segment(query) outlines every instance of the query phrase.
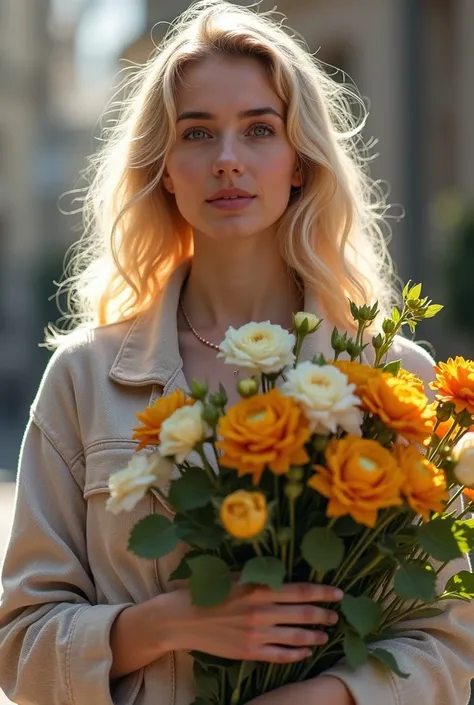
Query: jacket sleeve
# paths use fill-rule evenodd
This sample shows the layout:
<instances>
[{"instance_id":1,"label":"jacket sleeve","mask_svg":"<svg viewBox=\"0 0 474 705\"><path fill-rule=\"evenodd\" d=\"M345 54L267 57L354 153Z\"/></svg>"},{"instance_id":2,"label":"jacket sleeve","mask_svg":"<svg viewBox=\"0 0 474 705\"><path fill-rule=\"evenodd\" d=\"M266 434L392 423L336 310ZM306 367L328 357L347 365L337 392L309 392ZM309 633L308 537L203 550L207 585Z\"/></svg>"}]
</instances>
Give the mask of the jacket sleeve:
<instances>
[{"instance_id":1,"label":"jacket sleeve","mask_svg":"<svg viewBox=\"0 0 474 705\"><path fill-rule=\"evenodd\" d=\"M452 600L442 603L443 613L434 617L405 622L398 625L399 635L379 645L394 655L402 672L411 674L406 680L398 677L373 659L354 672L342 661L326 673L342 680L350 691L357 705L408 705L424 702L442 705L466 705L470 696L470 679L474 677L474 661L472 654L474 639L474 605L470 602ZM401 358L404 367L424 380L425 386L434 379L433 366L434 362L428 354L409 341L399 339L393 356ZM438 589L443 590L447 581L453 574L463 570L472 570L466 557L448 564L438 577Z\"/></svg>"},{"instance_id":2,"label":"jacket sleeve","mask_svg":"<svg viewBox=\"0 0 474 705\"><path fill-rule=\"evenodd\" d=\"M112 655L109 640L110 629L114 619L128 604L98 605L88 560L86 537L86 507L78 477L81 473L82 454L75 452L77 459L73 465L57 442L63 430L71 449L71 439L81 437L74 425L73 391L61 363L53 361L52 367L46 372L39 394L39 407L43 409L50 403L62 405L61 416L64 420L64 429L50 429L41 424L33 411L24 436L21 450L12 531L2 570L3 593L0 599L0 686L17 705L35 704L40 705L110 705L116 703L130 702L140 674L133 674L119 680L111 690L109 678Z\"/></svg>"}]
</instances>

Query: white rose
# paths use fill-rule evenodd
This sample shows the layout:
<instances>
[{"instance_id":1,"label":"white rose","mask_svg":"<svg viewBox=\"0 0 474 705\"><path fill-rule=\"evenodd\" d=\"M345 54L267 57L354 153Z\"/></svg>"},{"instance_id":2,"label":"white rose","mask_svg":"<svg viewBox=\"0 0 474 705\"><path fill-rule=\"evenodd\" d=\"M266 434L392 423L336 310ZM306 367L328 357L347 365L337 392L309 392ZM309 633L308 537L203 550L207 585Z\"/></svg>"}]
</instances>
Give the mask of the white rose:
<instances>
[{"instance_id":1,"label":"white rose","mask_svg":"<svg viewBox=\"0 0 474 705\"><path fill-rule=\"evenodd\" d=\"M142 455L134 455L125 469L110 475L109 482L110 495L106 505L107 510L115 514L125 511L131 511L153 485L163 485L170 480L173 464L163 458L157 458L158 452L150 456Z\"/></svg>"},{"instance_id":2,"label":"white rose","mask_svg":"<svg viewBox=\"0 0 474 705\"><path fill-rule=\"evenodd\" d=\"M186 406L177 410L168 418L163 422L160 432L160 452L162 456L173 457L177 463L182 463L194 449L197 444L205 439L207 430L206 425L202 418L202 405L198 402L192 406Z\"/></svg>"},{"instance_id":3,"label":"white rose","mask_svg":"<svg viewBox=\"0 0 474 705\"><path fill-rule=\"evenodd\" d=\"M456 465L454 471L456 478L461 485L471 488L474 488L474 433L470 432L465 435L456 445L453 451L453 457L457 464Z\"/></svg>"},{"instance_id":4,"label":"white rose","mask_svg":"<svg viewBox=\"0 0 474 705\"><path fill-rule=\"evenodd\" d=\"M306 319L308 322L308 326L307 335L312 333L319 327L320 319L315 315L307 312L301 311L296 313L294 317L294 325L297 331L301 327Z\"/></svg>"},{"instance_id":5,"label":"white rose","mask_svg":"<svg viewBox=\"0 0 474 705\"><path fill-rule=\"evenodd\" d=\"M300 402L309 421L312 432L323 434L335 433L339 427L354 435L361 435L362 413L358 407L362 401L354 394L355 384L349 384L346 375L332 365L319 366L308 362L303 362L287 373L287 380L282 386L282 392Z\"/></svg>"},{"instance_id":6,"label":"white rose","mask_svg":"<svg viewBox=\"0 0 474 705\"><path fill-rule=\"evenodd\" d=\"M227 330L224 341L220 344L220 351L216 357L224 358L226 363L253 371L267 374L278 373L285 367L293 364L295 358L293 352L296 340L295 336L280 326L267 321L259 323L251 322L237 329L231 327Z\"/></svg>"}]
</instances>

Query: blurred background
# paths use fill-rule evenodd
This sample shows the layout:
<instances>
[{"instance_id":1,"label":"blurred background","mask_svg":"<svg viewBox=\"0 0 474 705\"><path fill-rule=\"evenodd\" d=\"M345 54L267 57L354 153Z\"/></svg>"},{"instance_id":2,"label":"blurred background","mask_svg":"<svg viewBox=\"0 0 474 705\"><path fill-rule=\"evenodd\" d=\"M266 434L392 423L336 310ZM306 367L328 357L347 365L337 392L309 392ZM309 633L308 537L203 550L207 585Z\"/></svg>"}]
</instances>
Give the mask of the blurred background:
<instances>
[{"instance_id":1,"label":"blurred background","mask_svg":"<svg viewBox=\"0 0 474 705\"><path fill-rule=\"evenodd\" d=\"M60 213L75 209L73 197L60 198L63 193L86 184L79 178L87 157L97 148L101 114L116 85L118 73L128 65L145 61L164 33L169 22L190 3L183 0L0 0L0 478L13 480L20 443L29 408L50 353L40 346L45 326L61 317L54 297L66 250L80 234L80 216ZM365 139L377 138L378 158L372 163L373 176L389 183L391 203L404 206L406 217L392 223L391 251L403 280L423 281L425 293L446 308L418 334L433 343L438 359L453 354L473 355L474 335L474 187L474 89L474 0L280 0L277 7L323 61L348 74L370 107ZM13 485L5 485L0 497L0 533L8 530ZM263 0L262 10L273 8L274 0Z\"/></svg>"}]
</instances>

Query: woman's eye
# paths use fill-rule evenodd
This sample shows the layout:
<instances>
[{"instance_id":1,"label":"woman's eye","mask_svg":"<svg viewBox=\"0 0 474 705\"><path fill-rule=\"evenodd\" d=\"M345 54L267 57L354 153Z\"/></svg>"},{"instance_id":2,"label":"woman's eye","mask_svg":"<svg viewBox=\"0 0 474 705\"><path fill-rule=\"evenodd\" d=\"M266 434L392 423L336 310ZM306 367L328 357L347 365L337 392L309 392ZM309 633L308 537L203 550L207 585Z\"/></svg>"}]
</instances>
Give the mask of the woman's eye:
<instances>
[{"instance_id":1,"label":"woman's eye","mask_svg":"<svg viewBox=\"0 0 474 705\"><path fill-rule=\"evenodd\" d=\"M205 139L210 137L206 131L200 128L192 128L183 135L183 139L190 140L200 140Z\"/></svg>"},{"instance_id":2,"label":"woman's eye","mask_svg":"<svg viewBox=\"0 0 474 705\"><path fill-rule=\"evenodd\" d=\"M266 125L262 124L252 126L251 131L255 137L265 137L275 133L274 129Z\"/></svg>"}]
</instances>

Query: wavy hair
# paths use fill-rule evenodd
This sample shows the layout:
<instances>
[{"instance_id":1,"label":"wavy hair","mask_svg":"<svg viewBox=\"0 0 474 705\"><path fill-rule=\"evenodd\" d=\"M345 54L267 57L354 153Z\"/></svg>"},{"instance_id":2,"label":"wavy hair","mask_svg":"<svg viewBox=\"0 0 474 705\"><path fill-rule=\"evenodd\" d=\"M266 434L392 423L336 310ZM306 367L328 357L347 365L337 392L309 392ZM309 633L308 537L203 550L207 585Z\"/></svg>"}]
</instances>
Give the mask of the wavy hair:
<instances>
[{"instance_id":1,"label":"wavy hair","mask_svg":"<svg viewBox=\"0 0 474 705\"><path fill-rule=\"evenodd\" d=\"M311 54L303 40L288 30L273 12L264 13L234 5L224 0L200 0L183 13L173 24L148 62L125 81L126 96L120 102L120 113L114 126L104 132L104 144L90 161L91 176L83 207L84 234L75 244L58 293L67 292L69 313L63 318L69 323L64 330L51 328L45 340L53 348L74 330L124 321L144 311L158 299L171 272L193 253L193 231L178 211L174 198L162 186L165 158L175 139L175 97L178 83L187 64L215 54L252 57L264 63L273 88L287 107L287 135L299 158L304 186L293 194L276 230L279 244L284 261L315 294L324 312L331 311L331 320L341 328L353 327L346 297L358 303L378 301L381 312L385 315L396 298L392 263L386 247L386 203L380 186L368 174L368 151L361 135L368 115L362 99L345 84L333 80L322 63ZM361 110L358 118L353 111L354 99Z\"/></svg>"}]
</instances>

